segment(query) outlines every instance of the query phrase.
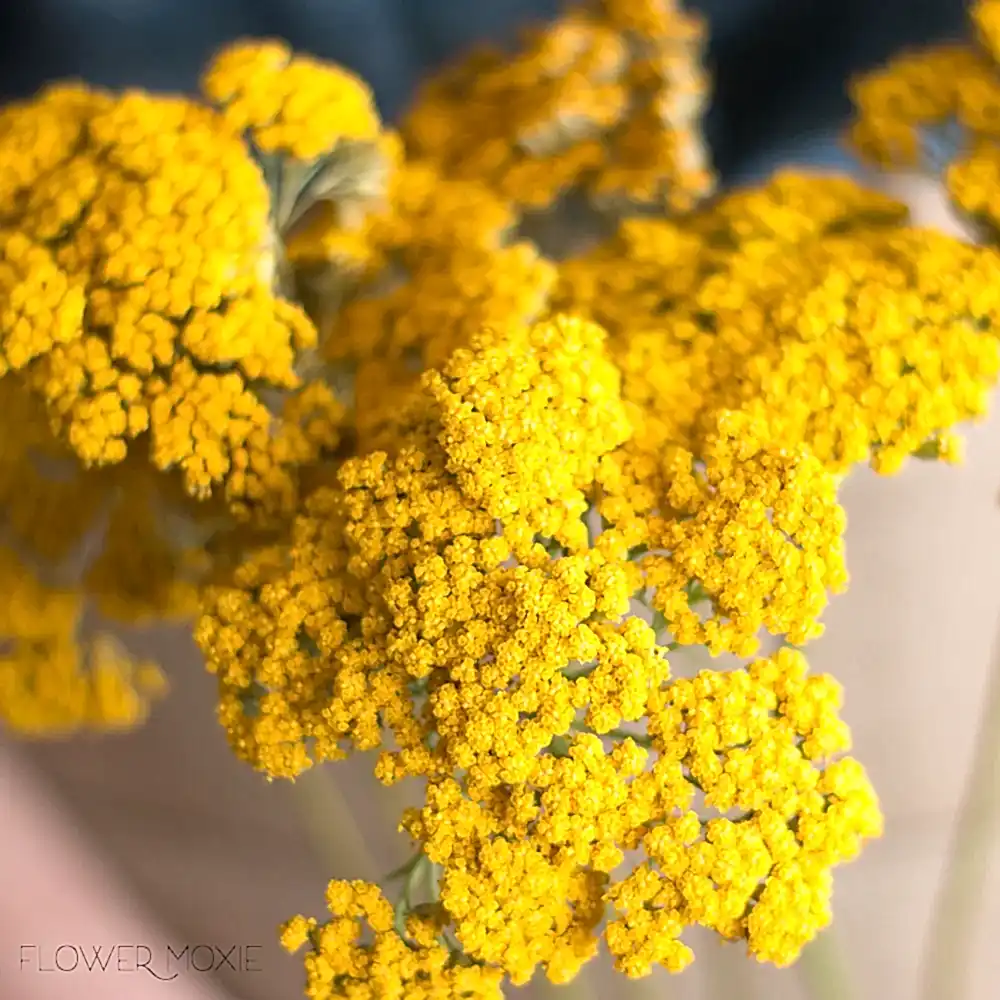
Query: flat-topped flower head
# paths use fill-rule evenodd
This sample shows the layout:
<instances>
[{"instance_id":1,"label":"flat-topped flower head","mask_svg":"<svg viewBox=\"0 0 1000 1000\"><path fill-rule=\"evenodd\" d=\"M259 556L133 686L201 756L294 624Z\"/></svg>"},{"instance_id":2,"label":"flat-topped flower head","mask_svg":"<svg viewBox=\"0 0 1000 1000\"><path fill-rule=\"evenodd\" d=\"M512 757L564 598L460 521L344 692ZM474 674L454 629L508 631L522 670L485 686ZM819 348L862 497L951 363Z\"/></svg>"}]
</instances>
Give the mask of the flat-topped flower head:
<instances>
[{"instance_id":1,"label":"flat-topped flower head","mask_svg":"<svg viewBox=\"0 0 1000 1000\"><path fill-rule=\"evenodd\" d=\"M403 752L384 761L383 777L438 770L452 759L523 766L519 740L539 750L567 728L574 712L572 680L561 671L607 654L607 666L592 679L593 688L635 718L634 698L604 674L631 668L642 689L666 667L646 646L645 660L611 653L620 643L612 623L626 611L636 578L587 549L587 529L580 519L599 459L630 432L616 393L617 373L603 354L603 334L583 321L567 319L482 334L425 377L423 390L396 420L393 449L346 460L333 487L317 490L294 525L290 543L254 552L229 585L209 589L197 637L220 681L222 718L238 751L270 774L293 775L310 764L307 739L315 759L342 756L350 743L362 749L381 745L379 718L392 729ZM409 684L429 681L433 672L435 692L418 712ZM553 560L541 536L579 550L579 556ZM424 743L429 724L443 737L435 757ZM542 713L535 721L518 722L531 704ZM523 680L508 698L500 693L521 672ZM608 628L585 625L595 613L608 619ZM476 725L453 727L460 711ZM576 701L591 690L581 682ZM487 686L475 674L480 661Z\"/></svg>"},{"instance_id":2,"label":"flat-topped flower head","mask_svg":"<svg viewBox=\"0 0 1000 1000\"><path fill-rule=\"evenodd\" d=\"M681 937L689 927L704 926L726 939L746 940L749 953L762 962L787 965L830 919L831 869L856 857L865 841L882 834L882 816L869 781L858 761L840 755L850 747L850 733L839 716L841 688L829 675L808 676L803 654L787 649L732 672L704 670L695 677L661 683L646 698L647 733L616 731L611 744L583 731L557 749L538 755L522 779L481 797L460 774L431 780L422 808L408 810L403 824L439 872L439 919L468 958L505 972L515 984L526 982L540 967L553 982L568 982L595 953L602 936L621 971L633 979L647 975L658 965L679 973L695 956Z\"/></svg>"},{"instance_id":3,"label":"flat-topped flower head","mask_svg":"<svg viewBox=\"0 0 1000 1000\"><path fill-rule=\"evenodd\" d=\"M627 220L613 238L560 266L560 282L552 297L553 308L583 312L609 328L611 353L623 376L623 393L638 443L648 452L674 444L696 453L720 410L746 410L768 425L775 443L794 448L803 444L837 475L866 460L879 472L896 472L910 454L954 460L961 454L955 426L983 414L996 376L997 253L936 232L906 226L904 207L843 177L782 173L763 187L738 191L683 224L660 220ZM965 195L971 204L977 196L971 173Z\"/></svg>"},{"instance_id":4,"label":"flat-topped flower head","mask_svg":"<svg viewBox=\"0 0 1000 1000\"><path fill-rule=\"evenodd\" d=\"M0 277L5 299L0 321L3 365L45 402L53 432L88 466L117 465L135 448L146 448L154 468L178 471L192 497L221 494L238 509L289 503L293 465L332 441L311 440L310 429L284 421L267 399L267 391L287 396L300 388L296 358L316 343L316 330L301 308L275 294L276 257L267 184L247 148L215 112L185 99L128 92L117 96L76 92L74 101L57 88L14 110L21 117L39 116L35 127L50 129L62 152L45 164L11 168L10 193L0 216ZM0 126L0 147L8 163L19 163L18 129L8 136ZM334 415L337 406L331 396L323 405ZM62 116L72 123L59 131Z\"/></svg>"}]
</instances>

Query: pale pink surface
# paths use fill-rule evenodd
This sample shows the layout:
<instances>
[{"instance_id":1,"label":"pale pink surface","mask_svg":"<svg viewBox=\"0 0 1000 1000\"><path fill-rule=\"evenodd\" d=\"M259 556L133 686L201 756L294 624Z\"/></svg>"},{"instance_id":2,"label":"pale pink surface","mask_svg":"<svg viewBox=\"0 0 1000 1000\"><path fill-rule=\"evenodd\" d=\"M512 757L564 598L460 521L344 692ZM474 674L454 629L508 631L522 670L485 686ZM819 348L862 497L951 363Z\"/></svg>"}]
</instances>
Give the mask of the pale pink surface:
<instances>
[{"instance_id":1,"label":"pale pink surface","mask_svg":"<svg viewBox=\"0 0 1000 1000\"><path fill-rule=\"evenodd\" d=\"M46 792L37 775L9 748L0 746L0 977L0 995L6 1000L165 1000L224 1000L230 996L206 980L206 975L175 968L179 964L166 953L168 944L181 955L184 942L164 931L132 893L122 886L114 867L80 832L73 816ZM79 947L91 957L92 971L79 964L77 971L59 971L56 965L68 970L79 961ZM178 971L177 977L163 981L135 965L147 956L149 948L149 969L165 978ZM207 969L218 959L203 950L195 963ZM100 948L98 964L93 964L93 948Z\"/></svg>"}]
</instances>

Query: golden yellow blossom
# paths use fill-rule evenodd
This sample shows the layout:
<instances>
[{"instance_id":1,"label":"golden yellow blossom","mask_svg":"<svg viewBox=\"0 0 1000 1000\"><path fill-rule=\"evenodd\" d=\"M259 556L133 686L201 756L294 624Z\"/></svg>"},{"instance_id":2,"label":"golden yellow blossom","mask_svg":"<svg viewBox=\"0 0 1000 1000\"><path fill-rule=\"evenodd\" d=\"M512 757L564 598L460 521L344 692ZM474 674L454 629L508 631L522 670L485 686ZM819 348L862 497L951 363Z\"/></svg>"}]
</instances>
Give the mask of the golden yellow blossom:
<instances>
[{"instance_id":1,"label":"golden yellow blossom","mask_svg":"<svg viewBox=\"0 0 1000 1000\"><path fill-rule=\"evenodd\" d=\"M615 626L638 582L634 573L586 549L585 498L602 454L619 445L629 432L616 392L617 374L604 356L601 332L579 320L557 320L528 327L515 326L506 336L485 332L424 379L425 389L398 418L393 453L377 452L344 462L335 487L317 490L294 525L290 547L265 547L239 569L232 585L210 589L197 637L220 681L222 718L237 752L271 775L293 775L309 765L308 738L314 760L341 757L350 743L362 750L381 745L380 721L393 730L400 748L380 764L385 780L444 767L477 765L480 781L493 785L505 767L513 773L568 726L578 705L593 692L608 699L602 718L610 728L624 717L638 718L630 676L644 693L666 666L649 644ZM538 535L582 551L554 562ZM597 661L593 681L567 676L574 663ZM429 723L441 739L432 751L425 743ZM494 662L480 679L474 665L488 655ZM426 682L426 691L414 693L410 682ZM519 674L520 685L501 694ZM546 465L548 474L529 488Z\"/></svg>"},{"instance_id":2,"label":"golden yellow blossom","mask_svg":"<svg viewBox=\"0 0 1000 1000\"><path fill-rule=\"evenodd\" d=\"M101 637L106 624L91 624L94 612L121 625L190 615L200 583L222 566L237 543L233 520L278 527L296 509L300 471L339 444L345 410L322 379L303 380L302 368L318 344L317 330L302 309L279 293L287 290L279 207L262 166L230 117L189 99L131 91L115 94L78 85L58 85L0 111L0 408L10 432L0 452L0 506L6 543L38 586L76 599L74 625L55 626L43 642L22 643L17 629L8 631L18 653L8 658L4 716L9 727L60 732L80 724L140 722L146 710L123 657ZM40 705L64 687L66 700L35 711L26 692L39 692ZM91 677L102 678L99 707L85 707Z\"/></svg>"},{"instance_id":3,"label":"golden yellow blossom","mask_svg":"<svg viewBox=\"0 0 1000 1000\"><path fill-rule=\"evenodd\" d=\"M911 453L953 458L959 453L953 427L983 414L996 376L996 253L934 232L899 226L903 207L881 196L868 194L846 179L783 174L763 189L735 193L695 218L691 227L655 220L628 220L613 239L561 265L561 282L552 299L553 308L581 311L610 329L612 354L623 374L623 392L639 443L646 451L677 444L696 454L719 409L746 409L769 426L773 441L794 447L805 444L837 475L866 459L880 472L894 472Z\"/></svg>"},{"instance_id":4,"label":"golden yellow blossom","mask_svg":"<svg viewBox=\"0 0 1000 1000\"><path fill-rule=\"evenodd\" d=\"M588 506L582 490L590 485L599 459L631 434L620 402L620 380L616 369L602 354L605 332L592 324L559 317L552 322L476 337L469 348L455 351L441 370L429 372L423 383L437 407L441 428L439 440L447 452L447 470L456 476L459 488L471 501L502 522L522 517L533 530L575 548L587 543L586 528L580 521Z\"/></svg>"},{"instance_id":5,"label":"golden yellow blossom","mask_svg":"<svg viewBox=\"0 0 1000 1000\"><path fill-rule=\"evenodd\" d=\"M733 672L702 671L697 677L663 684L647 695L648 734L616 733L611 748L589 732L573 736L564 750L541 753L523 779L478 797L458 776L432 780L423 807L408 811L403 824L439 873L441 913L466 955L504 971L516 983L527 981L539 965L554 982L568 981L595 952L602 932L620 970L632 977L646 976L656 964L680 972L694 955L680 937L688 927L701 924L726 938L745 939L757 960L786 965L829 920L830 869L855 857L864 841L881 833L882 817L864 770L853 758L833 758L849 748L849 732L839 717L841 690L831 676L808 676L803 654L788 648ZM638 849L645 857L623 869L626 851ZM601 930L604 905L611 904L613 919ZM704 807L694 807L696 790L702 793Z\"/></svg>"},{"instance_id":6,"label":"golden yellow blossom","mask_svg":"<svg viewBox=\"0 0 1000 1000\"><path fill-rule=\"evenodd\" d=\"M404 124L403 135L417 155L432 159L446 176L486 182L504 197L530 210L546 210L573 189L590 188L598 202L684 210L711 191L712 178L697 127L708 85L699 64L704 35L701 22L672 2L633 5L610 1L575 7L549 27L524 33L521 50L513 56L485 50L473 53L466 61L440 74L424 87Z\"/></svg>"},{"instance_id":7,"label":"golden yellow blossom","mask_svg":"<svg viewBox=\"0 0 1000 1000\"><path fill-rule=\"evenodd\" d=\"M651 606L662 614L674 639L682 644L703 643L714 653L728 650L744 656L754 652L761 628L799 645L823 632L818 620L831 593L846 586L843 544L846 517L836 498L836 481L804 447L797 450L771 443L767 424L739 411L723 411L697 455L676 446L659 455L613 456L605 462L600 477L604 497L598 508L612 530L597 540L601 548L642 547L640 562L645 586L652 588ZM704 619L696 607L703 600L711 603Z\"/></svg>"},{"instance_id":8,"label":"golden yellow blossom","mask_svg":"<svg viewBox=\"0 0 1000 1000\"><path fill-rule=\"evenodd\" d=\"M437 937L434 919L429 916L412 916L402 933L395 927L393 909L377 886L362 882L331 881L326 892L331 919L321 924L314 919L296 916L282 926L282 945L292 953L309 944L305 960L307 977L306 996L314 1000L332 1000L338 996L355 1000L379 1000L390 997L419 997L423 1000L502 1000L502 972L459 960Z\"/></svg>"},{"instance_id":9,"label":"golden yellow blossom","mask_svg":"<svg viewBox=\"0 0 1000 1000\"><path fill-rule=\"evenodd\" d=\"M301 385L295 369L297 354L316 344L316 330L299 307L275 296L276 258L266 182L242 141L229 133L216 113L185 99L128 93L119 96L55 89L7 113L49 131L60 152L35 165L18 129L0 130L0 150L9 166L0 272L5 304L0 320L4 365L46 402L53 430L88 466L120 463L139 438L150 437L149 457L158 470L179 470L190 493L201 498L218 489L239 508L286 503L292 465L336 441L312 441L306 428L288 426L263 398L260 386L291 394Z\"/></svg>"},{"instance_id":10,"label":"golden yellow blossom","mask_svg":"<svg viewBox=\"0 0 1000 1000\"><path fill-rule=\"evenodd\" d=\"M117 639L107 634L94 634L86 644L79 642L83 601L73 589L45 586L13 551L0 546L0 584L4 592L0 628L3 651L0 655L0 723L5 731L27 737L70 735L81 729L115 730L131 728L145 719L152 701L163 693L165 681L157 665L132 657Z\"/></svg>"},{"instance_id":11,"label":"golden yellow blossom","mask_svg":"<svg viewBox=\"0 0 1000 1000\"><path fill-rule=\"evenodd\" d=\"M206 97L221 108L226 125L238 132L248 132L253 143L264 153L281 153L303 161L331 154L341 142L371 142L379 136L380 122L370 88L359 78L341 67L296 54L281 42L245 40L233 43L217 53L202 77L201 88Z\"/></svg>"}]
</instances>

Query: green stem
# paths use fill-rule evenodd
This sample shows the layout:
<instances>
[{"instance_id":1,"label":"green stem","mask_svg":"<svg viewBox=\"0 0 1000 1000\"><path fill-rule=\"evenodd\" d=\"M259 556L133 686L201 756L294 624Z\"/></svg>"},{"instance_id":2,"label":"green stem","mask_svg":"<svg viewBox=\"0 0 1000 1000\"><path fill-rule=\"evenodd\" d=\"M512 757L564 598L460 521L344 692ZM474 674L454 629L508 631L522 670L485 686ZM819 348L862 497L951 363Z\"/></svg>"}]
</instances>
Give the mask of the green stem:
<instances>
[{"instance_id":1,"label":"green stem","mask_svg":"<svg viewBox=\"0 0 1000 1000\"><path fill-rule=\"evenodd\" d=\"M646 734L639 732L632 732L619 728L612 729L602 734L597 733L582 723L575 723L571 727L574 733L595 735L620 741L630 738L639 746L647 748L652 747L652 738Z\"/></svg>"},{"instance_id":2,"label":"green stem","mask_svg":"<svg viewBox=\"0 0 1000 1000\"><path fill-rule=\"evenodd\" d=\"M925 953L922 1000L949 1000L970 995L974 945L981 920L981 902L986 883L991 851L1000 833L1000 639L998 635L992 658L990 673L982 702L982 712L973 753L973 762L966 782L942 883L939 888Z\"/></svg>"},{"instance_id":3,"label":"green stem","mask_svg":"<svg viewBox=\"0 0 1000 1000\"><path fill-rule=\"evenodd\" d=\"M857 995L849 971L848 964L835 931L829 926L805 947L796 965L800 973L809 1000L851 1000Z\"/></svg>"},{"instance_id":4,"label":"green stem","mask_svg":"<svg viewBox=\"0 0 1000 1000\"><path fill-rule=\"evenodd\" d=\"M358 878L377 881L381 873L336 777L329 768L321 765L301 776L294 782L293 789L303 828L312 845L316 857L324 866L330 877Z\"/></svg>"}]
</instances>

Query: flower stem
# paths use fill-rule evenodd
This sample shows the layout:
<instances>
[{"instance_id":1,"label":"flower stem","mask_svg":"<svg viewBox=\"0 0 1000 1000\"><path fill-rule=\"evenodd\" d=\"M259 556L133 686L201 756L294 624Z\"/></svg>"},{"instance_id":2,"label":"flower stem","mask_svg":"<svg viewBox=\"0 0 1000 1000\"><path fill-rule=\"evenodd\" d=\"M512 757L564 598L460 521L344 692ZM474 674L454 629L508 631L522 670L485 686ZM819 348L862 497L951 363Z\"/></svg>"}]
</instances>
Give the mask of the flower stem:
<instances>
[{"instance_id":1,"label":"flower stem","mask_svg":"<svg viewBox=\"0 0 1000 1000\"><path fill-rule=\"evenodd\" d=\"M806 946L796 965L801 975L806 994L812 1000L851 1000L857 995L849 972L848 964L838 938L832 927L828 927Z\"/></svg>"},{"instance_id":2,"label":"flower stem","mask_svg":"<svg viewBox=\"0 0 1000 1000\"><path fill-rule=\"evenodd\" d=\"M317 858L324 866L331 877L360 878L377 881L381 873L337 779L329 767L319 766L301 776L294 782L293 789L303 827Z\"/></svg>"},{"instance_id":3,"label":"flower stem","mask_svg":"<svg viewBox=\"0 0 1000 1000\"><path fill-rule=\"evenodd\" d=\"M943 878L939 888L925 955L922 1000L947 1000L971 995L972 952L981 916L980 909L992 848L1000 832L1000 680L1000 638L999 634L995 644L990 672L982 703L982 712L974 749L971 769L967 778Z\"/></svg>"}]
</instances>

